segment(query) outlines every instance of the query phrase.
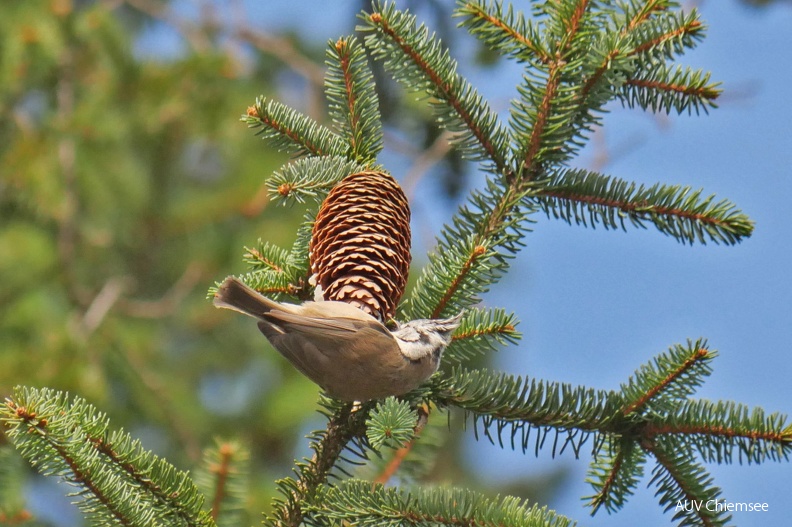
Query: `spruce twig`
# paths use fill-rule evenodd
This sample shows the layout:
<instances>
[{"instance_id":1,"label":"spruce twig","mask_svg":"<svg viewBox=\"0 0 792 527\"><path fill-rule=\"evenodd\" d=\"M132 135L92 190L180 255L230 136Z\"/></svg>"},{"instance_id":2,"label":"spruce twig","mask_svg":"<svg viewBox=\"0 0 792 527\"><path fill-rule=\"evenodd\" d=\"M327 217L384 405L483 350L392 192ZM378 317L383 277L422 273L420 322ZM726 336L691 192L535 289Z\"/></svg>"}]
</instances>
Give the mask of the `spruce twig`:
<instances>
[{"instance_id":1,"label":"spruce twig","mask_svg":"<svg viewBox=\"0 0 792 527\"><path fill-rule=\"evenodd\" d=\"M329 474L340 458L343 451L354 437L365 436L365 424L370 406L357 406L350 403L337 408L329 420L326 428L311 445L314 454L310 460L298 464L297 479L288 478L279 482L281 489L286 495L285 499L276 504L274 513L267 521L268 525L297 527L303 522L305 505L311 502L318 487L326 482Z\"/></svg>"}]
</instances>

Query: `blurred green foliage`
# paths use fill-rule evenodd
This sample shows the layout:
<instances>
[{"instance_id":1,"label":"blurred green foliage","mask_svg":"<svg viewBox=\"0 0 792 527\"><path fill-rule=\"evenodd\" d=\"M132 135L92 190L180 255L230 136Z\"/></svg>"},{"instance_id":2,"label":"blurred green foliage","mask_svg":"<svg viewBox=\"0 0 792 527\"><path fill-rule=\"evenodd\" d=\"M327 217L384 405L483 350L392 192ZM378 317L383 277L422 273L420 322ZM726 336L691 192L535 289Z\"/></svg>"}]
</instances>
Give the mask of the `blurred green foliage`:
<instances>
[{"instance_id":1,"label":"blurred green foliage","mask_svg":"<svg viewBox=\"0 0 792 527\"><path fill-rule=\"evenodd\" d=\"M208 37L204 48L188 47L177 57L160 61L135 52L136 36L152 21L139 23L115 3L73 3L63 0L30 0L5 3L0 21L0 351L0 396L7 396L14 385L47 386L80 394L178 465L189 469L215 436L236 437L251 444L261 467L252 473L268 486L280 464L291 464L302 421L313 414L317 389L287 366L276 353L262 353L265 343L249 323L215 310L205 298L209 284L241 268L243 247L261 236L287 246L302 215L301 210L269 206L262 182L285 159L267 148L236 119L257 94L271 91L276 65L250 49L244 54ZM264 510L268 498L253 507Z\"/></svg>"}]
</instances>

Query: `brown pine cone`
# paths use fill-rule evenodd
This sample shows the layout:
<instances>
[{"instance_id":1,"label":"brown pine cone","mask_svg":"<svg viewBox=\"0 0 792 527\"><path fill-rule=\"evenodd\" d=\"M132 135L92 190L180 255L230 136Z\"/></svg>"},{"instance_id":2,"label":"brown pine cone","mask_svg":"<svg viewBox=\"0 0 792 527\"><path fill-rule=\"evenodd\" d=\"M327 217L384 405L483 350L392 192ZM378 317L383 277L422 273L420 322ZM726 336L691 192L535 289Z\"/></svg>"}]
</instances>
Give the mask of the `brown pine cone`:
<instances>
[{"instance_id":1,"label":"brown pine cone","mask_svg":"<svg viewBox=\"0 0 792 527\"><path fill-rule=\"evenodd\" d=\"M341 301L353 304L375 317L385 321L393 317L399 301L405 290L411 258L410 210L406 197L399 185L389 174L373 171L366 171L347 176L332 189L320 207L313 229L309 252L312 278L325 300Z\"/></svg>"}]
</instances>

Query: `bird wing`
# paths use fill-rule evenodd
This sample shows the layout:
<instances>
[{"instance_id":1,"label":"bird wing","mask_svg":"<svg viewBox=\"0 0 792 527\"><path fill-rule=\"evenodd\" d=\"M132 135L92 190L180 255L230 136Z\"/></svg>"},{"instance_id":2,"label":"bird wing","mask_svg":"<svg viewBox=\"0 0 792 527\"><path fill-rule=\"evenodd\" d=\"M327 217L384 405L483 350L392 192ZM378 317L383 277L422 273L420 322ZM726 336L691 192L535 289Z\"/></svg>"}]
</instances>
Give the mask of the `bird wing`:
<instances>
[{"instance_id":1,"label":"bird wing","mask_svg":"<svg viewBox=\"0 0 792 527\"><path fill-rule=\"evenodd\" d=\"M302 373L316 383L325 388L322 382L321 371L325 365L318 361L326 360L323 355L313 343L293 334L283 333L280 329L265 321L259 321L258 327L271 343L276 350L280 353Z\"/></svg>"},{"instance_id":2,"label":"bird wing","mask_svg":"<svg viewBox=\"0 0 792 527\"><path fill-rule=\"evenodd\" d=\"M288 326L301 333L312 336L320 336L324 335L330 338L342 338L351 336L353 333L368 325L365 321L343 318L333 318L333 319L308 316L290 313L278 310L273 310L264 316L270 323L283 328L288 334L289 330Z\"/></svg>"},{"instance_id":3,"label":"bird wing","mask_svg":"<svg viewBox=\"0 0 792 527\"><path fill-rule=\"evenodd\" d=\"M352 338L356 332L363 330L379 333L388 337L393 338L389 330L375 319L368 320L343 316L337 317L329 317L290 313L278 309L274 309L261 318L274 326L278 327L284 333L301 333L310 339L320 342L334 342L343 341L348 338Z\"/></svg>"}]
</instances>

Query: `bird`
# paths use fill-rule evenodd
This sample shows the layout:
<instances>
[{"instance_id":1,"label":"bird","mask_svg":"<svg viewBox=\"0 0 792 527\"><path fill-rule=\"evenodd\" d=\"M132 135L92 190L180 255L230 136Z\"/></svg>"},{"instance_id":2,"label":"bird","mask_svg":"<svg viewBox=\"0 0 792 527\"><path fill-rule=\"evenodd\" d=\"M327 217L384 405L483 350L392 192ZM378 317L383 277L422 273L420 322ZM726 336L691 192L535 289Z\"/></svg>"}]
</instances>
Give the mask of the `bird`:
<instances>
[{"instance_id":1,"label":"bird","mask_svg":"<svg viewBox=\"0 0 792 527\"><path fill-rule=\"evenodd\" d=\"M460 325L463 312L447 319L419 319L400 324L392 331L377 319L352 304L339 301L308 301L301 304L281 303L268 298L233 276L228 276L218 288L213 300L214 306L235 311L257 319L259 329L273 346L278 351L303 374L319 386L330 396L346 402L361 402L404 394L418 387L438 370L443 350L451 343L452 334Z\"/></svg>"}]
</instances>

